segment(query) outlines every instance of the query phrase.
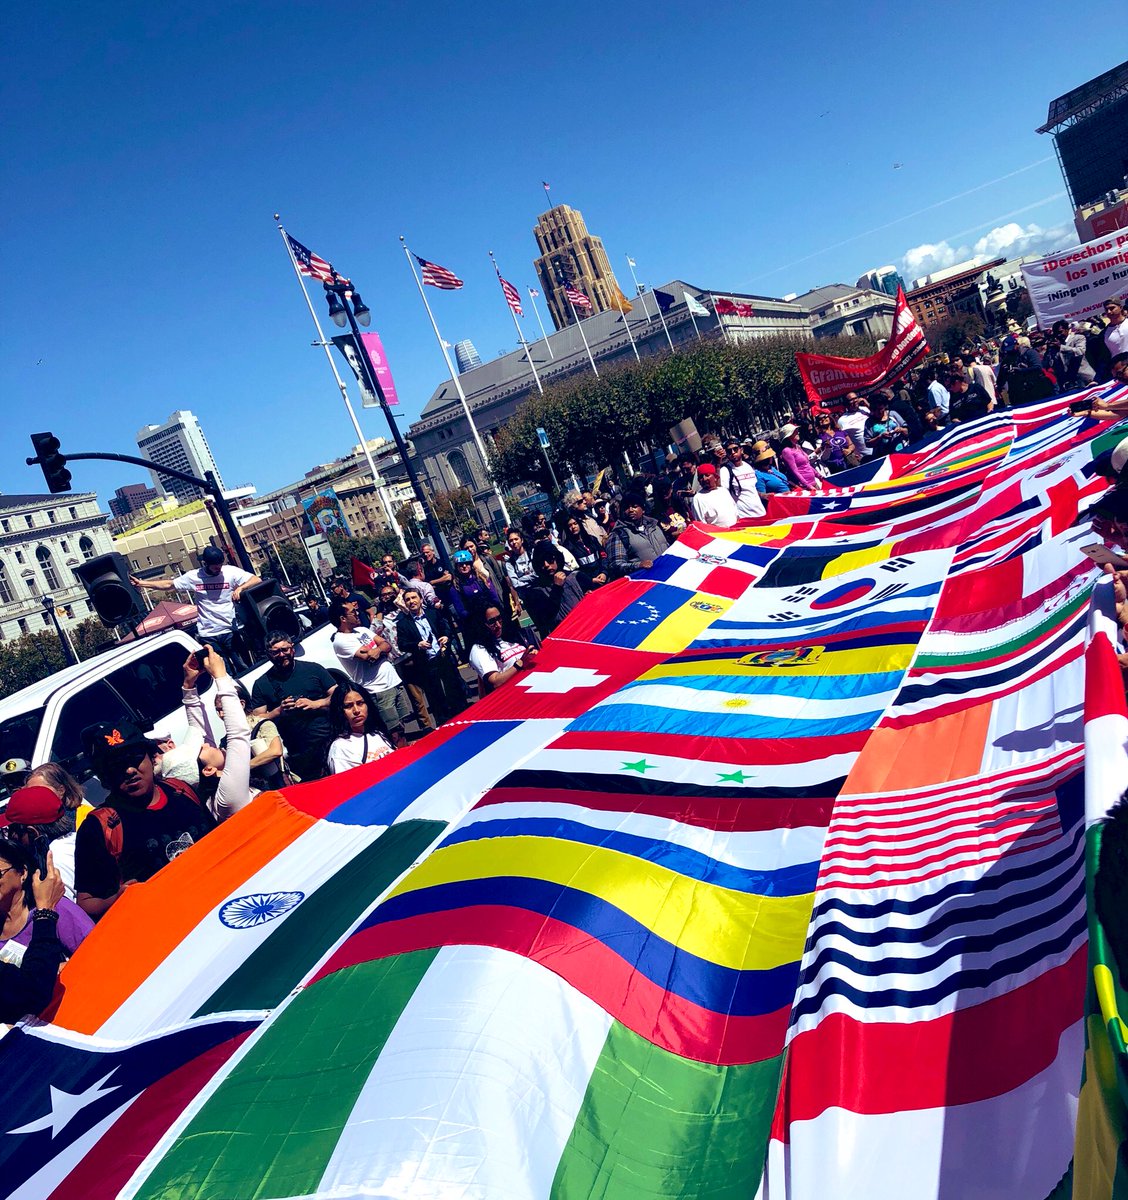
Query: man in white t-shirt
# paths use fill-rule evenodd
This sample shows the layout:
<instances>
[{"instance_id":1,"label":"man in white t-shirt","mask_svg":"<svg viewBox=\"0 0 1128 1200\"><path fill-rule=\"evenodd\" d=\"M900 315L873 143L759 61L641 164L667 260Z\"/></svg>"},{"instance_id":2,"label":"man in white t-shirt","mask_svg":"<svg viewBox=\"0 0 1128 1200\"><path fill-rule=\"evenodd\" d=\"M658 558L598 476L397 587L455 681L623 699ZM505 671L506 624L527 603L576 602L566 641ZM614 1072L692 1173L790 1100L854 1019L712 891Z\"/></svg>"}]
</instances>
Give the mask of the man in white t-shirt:
<instances>
[{"instance_id":1,"label":"man in white t-shirt","mask_svg":"<svg viewBox=\"0 0 1128 1200\"><path fill-rule=\"evenodd\" d=\"M262 582L261 578L237 567L226 564L223 551L213 546L206 546L201 555L201 567L170 580L164 579L143 580L130 576L133 585L151 591L169 591L178 590L190 592L197 609L197 638L205 644L214 645L224 659L234 665L237 672L247 667L233 642L236 617L235 606L246 589Z\"/></svg>"},{"instance_id":2,"label":"man in white t-shirt","mask_svg":"<svg viewBox=\"0 0 1128 1200\"><path fill-rule=\"evenodd\" d=\"M837 425L839 430L845 433L851 438L856 452L863 458L872 456L872 448L866 445L864 432L866 423L870 415L869 408L856 393L850 392L844 398L845 410L838 420Z\"/></svg>"},{"instance_id":3,"label":"man in white t-shirt","mask_svg":"<svg viewBox=\"0 0 1128 1200\"><path fill-rule=\"evenodd\" d=\"M692 510L694 519L716 527L729 528L738 521L735 502L728 491L720 488L718 469L714 464L706 462L698 466L697 471L698 484L701 490L692 498Z\"/></svg>"},{"instance_id":4,"label":"man in white t-shirt","mask_svg":"<svg viewBox=\"0 0 1128 1200\"><path fill-rule=\"evenodd\" d=\"M744 447L738 442L734 440L727 445L727 465L721 468L719 474L723 487L727 488L734 500L738 519L756 518L764 516L766 511L763 501L757 490L757 477L754 469L744 458Z\"/></svg>"},{"instance_id":5,"label":"man in white t-shirt","mask_svg":"<svg viewBox=\"0 0 1128 1200\"><path fill-rule=\"evenodd\" d=\"M1128 315L1125 311L1125 297L1116 298L1110 297L1104 303L1104 313L1109 322L1102 334L1111 358L1115 359L1120 354L1128 353Z\"/></svg>"},{"instance_id":6,"label":"man in white t-shirt","mask_svg":"<svg viewBox=\"0 0 1128 1200\"><path fill-rule=\"evenodd\" d=\"M400 678L391 661L392 646L383 635L361 624L357 602L334 597L327 614L338 631L331 638L334 651L348 677L370 693L395 746L406 743L404 723L413 713L410 700Z\"/></svg>"}]
</instances>

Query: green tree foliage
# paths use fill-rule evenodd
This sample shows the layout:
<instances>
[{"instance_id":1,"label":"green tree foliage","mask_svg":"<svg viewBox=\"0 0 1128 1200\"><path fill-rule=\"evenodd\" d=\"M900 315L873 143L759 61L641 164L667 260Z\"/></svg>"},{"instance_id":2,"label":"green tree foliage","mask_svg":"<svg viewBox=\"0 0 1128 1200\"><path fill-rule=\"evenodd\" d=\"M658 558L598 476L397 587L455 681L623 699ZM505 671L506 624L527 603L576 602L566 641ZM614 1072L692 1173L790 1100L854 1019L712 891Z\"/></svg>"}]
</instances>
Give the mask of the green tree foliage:
<instances>
[{"instance_id":1,"label":"green tree foliage","mask_svg":"<svg viewBox=\"0 0 1128 1200\"><path fill-rule=\"evenodd\" d=\"M305 548L299 540L291 539L274 543L265 558L256 565L255 572L263 579L274 579L285 585L287 576L292 585L316 591L314 573ZM375 536L351 536L335 532L328 535L329 545L338 563L338 570L346 575L350 574L350 559L354 556L366 563L377 563L384 553L392 553L399 557L401 552L398 539L391 533ZM279 566L279 557L285 567L285 576Z\"/></svg>"},{"instance_id":2,"label":"green tree foliage","mask_svg":"<svg viewBox=\"0 0 1128 1200\"><path fill-rule=\"evenodd\" d=\"M600 378L582 374L547 388L544 395L531 396L498 432L493 467L499 482L508 488L524 482L549 492L552 481L535 433L538 426L546 430L558 476L589 474L610 463L620 463L624 450L636 457L641 445L666 446L671 427L684 420L693 420L699 432L752 432L778 425L785 416L806 406L805 392L794 360L797 349L858 358L875 352L876 346L867 339L844 337L815 341L782 337L732 345L712 340L673 354L603 369Z\"/></svg>"},{"instance_id":3,"label":"green tree foliage","mask_svg":"<svg viewBox=\"0 0 1128 1200\"><path fill-rule=\"evenodd\" d=\"M0 698L8 696L63 669L68 664L57 633L52 629L44 629L0 644ZM111 634L98 618L91 617L69 629L70 639L80 660L88 659L114 641Z\"/></svg>"},{"instance_id":4,"label":"green tree foliage","mask_svg":"<svg viewBox=\"0 0 1128 1200\"><path fill-rule=\"evenodd\" d=\"M445 533L456 541L465 534L475 532L479 524L479 517L474 505L472 493L468 487L462 486L450 490L437 492L432 496L432 506L437 520Z\"/></svg>"},{"instance_id":5,"label":"green tree foliage","mask_svg":"<svg viewBox=\"0 0 1128 1200\"><path fill-rule=\"evenodd\" d=\"M926 335L930 348L935 352L943 352L951 356L960 353L964 347L975 344L976 340L986 336L987 329L985 321L978 314L957 312L927 328Z\"/></svg>"}]
</instances>

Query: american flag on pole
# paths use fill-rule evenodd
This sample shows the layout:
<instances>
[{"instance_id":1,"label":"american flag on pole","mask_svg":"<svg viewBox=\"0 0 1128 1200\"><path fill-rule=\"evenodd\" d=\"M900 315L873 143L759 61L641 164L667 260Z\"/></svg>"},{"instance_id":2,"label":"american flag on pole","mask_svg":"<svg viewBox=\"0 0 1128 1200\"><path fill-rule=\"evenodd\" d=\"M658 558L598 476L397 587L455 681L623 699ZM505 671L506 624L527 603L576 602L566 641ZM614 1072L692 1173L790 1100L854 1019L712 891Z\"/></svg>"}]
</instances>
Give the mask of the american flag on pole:
<instances>
[{"instance_id":1,"label":"american flag on pole","mask_svg":"<svg viewBox=\"0 0 1128 1200\"><path fill-rule=\"evenodd\" d=\"M422 283L446 290L455 290L463 287L463 281L447 269L415 255L422 271Z\"/></svg>"},{"instance_id":2,"label":"american flag on pole","mask_svg":"<svg viewBox=\"0 0 1128 1200\"><path fill-rule=\"evenodd\" d=\"M528 290L530 297L534 299L539 297L540 294L538 290L528 286Z\"/></svg>"},{"instance_id":3,"label":"american flag on pole","mask_svg":"<svg viewBox=\"0 0 1128 1200\"><path fill-rule=\"evenodd\" d=\"M588 297L579 289L570 284L566 284L564 291L571 304L577 308L592 309L592 304Z\"/></svg>"},{"instance_id":4,"label":"american flag on pole","mask_svg":"<svg viewBox=\"0 0 1128 1200\"><path fill-rule=\"evenodd\" d=\"M510 283L500 276L500 270L495 266L495 270L497 270L498 278L507 302L512 311L518 316L523 316L521 301L518 290Z\"/></svg>"},{"instance_id":5,"label":"american flag on pole","mask_svg":"<svg viewBox=\"0 0 1128 1200\"><path fill-rule=\"evenodd\" d=\"M287 233L286 237L290 249L301 273L314 278L324 283L333 283L334 274L330 264L311 251Z\"/></svg>"}]
</instances>

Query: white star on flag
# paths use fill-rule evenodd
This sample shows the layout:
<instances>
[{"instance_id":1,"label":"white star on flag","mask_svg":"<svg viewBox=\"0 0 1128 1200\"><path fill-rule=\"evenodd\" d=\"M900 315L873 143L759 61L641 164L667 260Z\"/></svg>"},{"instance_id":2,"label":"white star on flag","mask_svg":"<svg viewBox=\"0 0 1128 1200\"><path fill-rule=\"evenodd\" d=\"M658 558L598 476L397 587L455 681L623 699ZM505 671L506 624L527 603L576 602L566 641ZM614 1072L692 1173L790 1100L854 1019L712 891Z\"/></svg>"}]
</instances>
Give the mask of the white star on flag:
<instances>
[{"instance_id":1,"label":"white star on flag","mask_svg":"<svg viewBox=\"0 0 1128 1200\"><path fill-rule=\"evenodd\" d=\"M114 1075L112 1071L84 1091L76 1094L69 1093L50 1084L51 1107L49 1112L42 1117L25 1125L8 1131L8 1135L17 1134L26 1134L50 1129L52 1139L59 1134L74 1117L85 1108L99 1099L119 1089L121 1085L106 1088L102 1086Z\"/></svg>"},{"instance_id":2,"label":"white star on flag","mask_svg":"<svg viewBox=\"0 0 1128 1200\"><path fill-rule=\"evenodd\" d=\"M536 672L516 681L519 686L534 694L563 694L577 688L585 688L594 687L610 679L609 675L600 674L589 668L559 666L550 671Z\"/></svg>"}]
</instances>

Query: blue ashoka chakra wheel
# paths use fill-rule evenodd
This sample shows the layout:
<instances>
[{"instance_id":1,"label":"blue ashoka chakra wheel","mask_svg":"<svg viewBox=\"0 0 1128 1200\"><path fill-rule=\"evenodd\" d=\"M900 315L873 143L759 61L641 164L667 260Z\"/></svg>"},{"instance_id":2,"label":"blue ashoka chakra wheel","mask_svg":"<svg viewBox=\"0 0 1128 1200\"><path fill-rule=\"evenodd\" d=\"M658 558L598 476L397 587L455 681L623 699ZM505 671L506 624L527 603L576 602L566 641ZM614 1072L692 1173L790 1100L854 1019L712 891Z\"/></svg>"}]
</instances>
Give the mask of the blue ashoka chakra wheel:
<instances>
[{"instance_id":1,"label":"blue ashoka chakra wheel","mask_svg":"<svg viewBox=\"0 0 1128 1200\"><path fill-rule=\"evenodd\" d=\"M280 891L276 892L250 894L234 898L223 905L219 912L219 920L231 929L243 929L252 928L269 922L287 913L297 906L306 897L302 891Z\"/></svg>"}]
</instances>

